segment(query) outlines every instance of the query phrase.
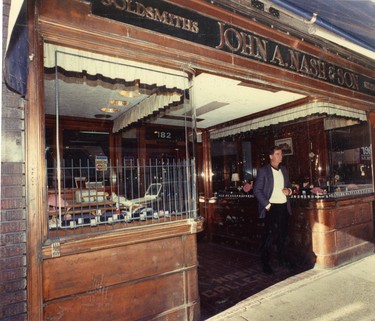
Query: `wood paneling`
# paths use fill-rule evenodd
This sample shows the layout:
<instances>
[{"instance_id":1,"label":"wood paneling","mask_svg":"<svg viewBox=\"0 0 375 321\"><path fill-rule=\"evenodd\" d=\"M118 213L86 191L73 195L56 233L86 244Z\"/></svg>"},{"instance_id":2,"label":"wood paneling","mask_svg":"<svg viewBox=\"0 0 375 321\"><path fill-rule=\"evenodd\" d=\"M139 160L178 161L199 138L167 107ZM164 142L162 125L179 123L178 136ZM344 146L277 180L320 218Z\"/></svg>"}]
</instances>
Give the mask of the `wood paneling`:
<instances>
[{"instance_id":1,"label":"wood paneling","mask_svg":"<svg viewBox=\"0 0 375 321\"><path fill-rule=\"evenodd\" d=\"M374 238L373 221L373 197L364 197L339 200L335 202L329 201L328 202L320 201L315 203L312 201L306 206L311 228L313 244L312 248L317 258L316 263L320 266L326 268L334 267L373 253L374 249L373 238ZM326 209L316 209L320 207Z\"/></svg>"},{"instance_id":2,"label":"wood paneling","mask_svg":"<svg viewBox=\"0 0 375 321\"><path fill-rule=\"evenodd\" d=\"M78 254L45 260L43 264L43 281L45 285L44 297L46 301L57 298L95 289L95 285L92 280L100 277L103 280L101 286L106 287L139 279L166 273L170 271L179 270L185 267L184 257L183 256L184 250L181 238L171 238L154 242L150 242L112 248L98 251ZM56 271L59 271L59 278L54 277Z\"/></svg>"},{"instance_id":3,"label":"wood paneling","mask_svg":"<svg viewBox=\"0 0 375 321\"><path fill-rule=\"evenodd\" d=\"M97 248L93 247L91 251L83 253L72 253L60 257L45 259L43 263L43 291L45 320L75 320L79 314L80 320L135 320L142 319L173 320L177 315L182 320L196 320L199 316L199 296L197 278L197 255L196 234L167 237L153 239L139 233L139 241L131 242L127 245Z\"/></svg>"},{"instance_id":4,"label":"wood paneling","mask_svg":"<svg viewBox=\"0 0 375 321\"><path fill-rule=\"evenodd\" d=\"M164 317L158 317L162 320L168 320L168 313L176 314L176 310L182 314L185 300L184 295L184 282L182 273L174 273L176 274L167 275L154 279L143 280L136 282L113 287L107 287L102 285L104 278L102 275L98 275L91 279L92 284L97 288L89 292L85 292L45 304L45 320L74 320L117 321L150 320L162 313ZM185 317L178 320L187 320ZM94 265L91 269L95 269Z\"/></svg>"}]
</instances>

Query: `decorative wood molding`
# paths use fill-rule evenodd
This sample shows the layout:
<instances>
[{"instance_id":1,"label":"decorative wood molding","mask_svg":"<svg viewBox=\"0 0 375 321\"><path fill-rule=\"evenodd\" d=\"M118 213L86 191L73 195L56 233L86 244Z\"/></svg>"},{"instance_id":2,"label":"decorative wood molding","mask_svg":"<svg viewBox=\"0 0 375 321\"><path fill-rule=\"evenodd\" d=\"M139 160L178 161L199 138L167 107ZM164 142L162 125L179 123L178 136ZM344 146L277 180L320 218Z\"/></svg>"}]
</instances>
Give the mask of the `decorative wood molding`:
<instances>
[{"instance_id":1,"label":"decorative wood molding","mask_svg":"<svg viewBox=\"0 0 375 321\"><path fill-rule=\"evenodd\" d=\"M60 256L63 256L99 250L109 248L145 242L161 239L201 232L203 229L203 220L195 221L191 219L162 224L152 224L145 226L137 226L137 228L125 228L116 230L112 232L104 231L105 233L96 235L92 233L81 235L65 237L59 239L60 243ZM45 259L54 257L52 255L53 246L53 239L47 241L44 245L42 251L42 257Z\"/></svg>"}]
</instances>

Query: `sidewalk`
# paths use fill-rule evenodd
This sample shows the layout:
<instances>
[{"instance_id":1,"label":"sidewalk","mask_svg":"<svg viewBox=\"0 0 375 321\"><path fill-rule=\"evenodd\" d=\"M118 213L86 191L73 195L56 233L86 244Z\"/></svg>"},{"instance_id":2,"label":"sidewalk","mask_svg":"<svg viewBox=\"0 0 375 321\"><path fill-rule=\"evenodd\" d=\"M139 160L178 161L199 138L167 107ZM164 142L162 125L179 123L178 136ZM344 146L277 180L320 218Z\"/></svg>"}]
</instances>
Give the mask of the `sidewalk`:
<instances>
[{"instance_id":1,"label":"sidewalk","mask_svg":"<svg viewBox=\"0 0 375 321\"><path fill-rule=\"evenodd\" d=\"M315 268L291 277L272 286L240 302L231 308L206 320L209 321L287 321L293 320L314 321L375 321L375 254L335 269L323 269Z\"/></svg>"}]
</instances>

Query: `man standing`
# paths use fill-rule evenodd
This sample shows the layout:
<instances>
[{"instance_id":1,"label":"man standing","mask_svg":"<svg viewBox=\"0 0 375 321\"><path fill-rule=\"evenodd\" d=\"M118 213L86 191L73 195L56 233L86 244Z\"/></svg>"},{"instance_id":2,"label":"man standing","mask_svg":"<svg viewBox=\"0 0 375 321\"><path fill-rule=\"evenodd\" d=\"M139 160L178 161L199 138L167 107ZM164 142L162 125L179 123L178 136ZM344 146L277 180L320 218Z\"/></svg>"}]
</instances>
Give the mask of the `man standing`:
<instances>
[{"instance_id":1,"label":"man standing","mask_svg":"<svg viewBox=\"0 0 375 321\"><path fill-rule=\"evenodd\" d=\"M258 172L254 188L254 194L258 201L259 211L259 217L265 219L265 223L261 253L261 257L264 273L269 274L273 273L270 263L274 238L277 237L277 250L279 263L282 265L288 265L287 248L288 224L288 216L291 215L291 208L290 203L287 197L292 194L291 186L288 173L285 166L281 165L283 157L281 148L277 146L273 146L269 151L270 164L263 166Z\"/></svg>"}]
</instances>

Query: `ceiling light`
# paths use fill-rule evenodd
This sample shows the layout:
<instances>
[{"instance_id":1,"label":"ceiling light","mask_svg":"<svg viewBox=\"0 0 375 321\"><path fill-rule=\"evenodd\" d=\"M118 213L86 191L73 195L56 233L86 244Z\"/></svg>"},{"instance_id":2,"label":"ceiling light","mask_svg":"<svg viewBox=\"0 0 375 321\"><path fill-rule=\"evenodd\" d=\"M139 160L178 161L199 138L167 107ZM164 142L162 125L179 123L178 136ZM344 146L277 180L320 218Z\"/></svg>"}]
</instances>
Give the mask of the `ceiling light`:
<instances>
[{"instance_id":1,"label":"ceiling light","mask_svg":"<svg viewBox=\"0 0 375 321\"><path fill-rule=\"evenodd\" d=\"M130 103L128 101L118 100L110 100L109 103L111 105L122 106L126 106Z\"/></svg>"},{"instance_id":2,"label":"ceiling light","mask_svg":"<svg viewBox=\"0 0 375 321\"><path fill-rule=\"evenodd\" d=\"M139 97L141 95L138 89L134 90L123 90L119 92L119 96L120 95L124 97L131 98Z\"/></svg>"},{"instance_id":3,"label":"ceiling light","mask_svg":"<svg viewBox=\"0 0 375 321\"><path fill-rule=\"evenodd\" d=\"M99 109L102 110L100 111L107 113L116 113L120 111L120 109L115 107L104 107Z\"/></svg>"}]
</instances>

